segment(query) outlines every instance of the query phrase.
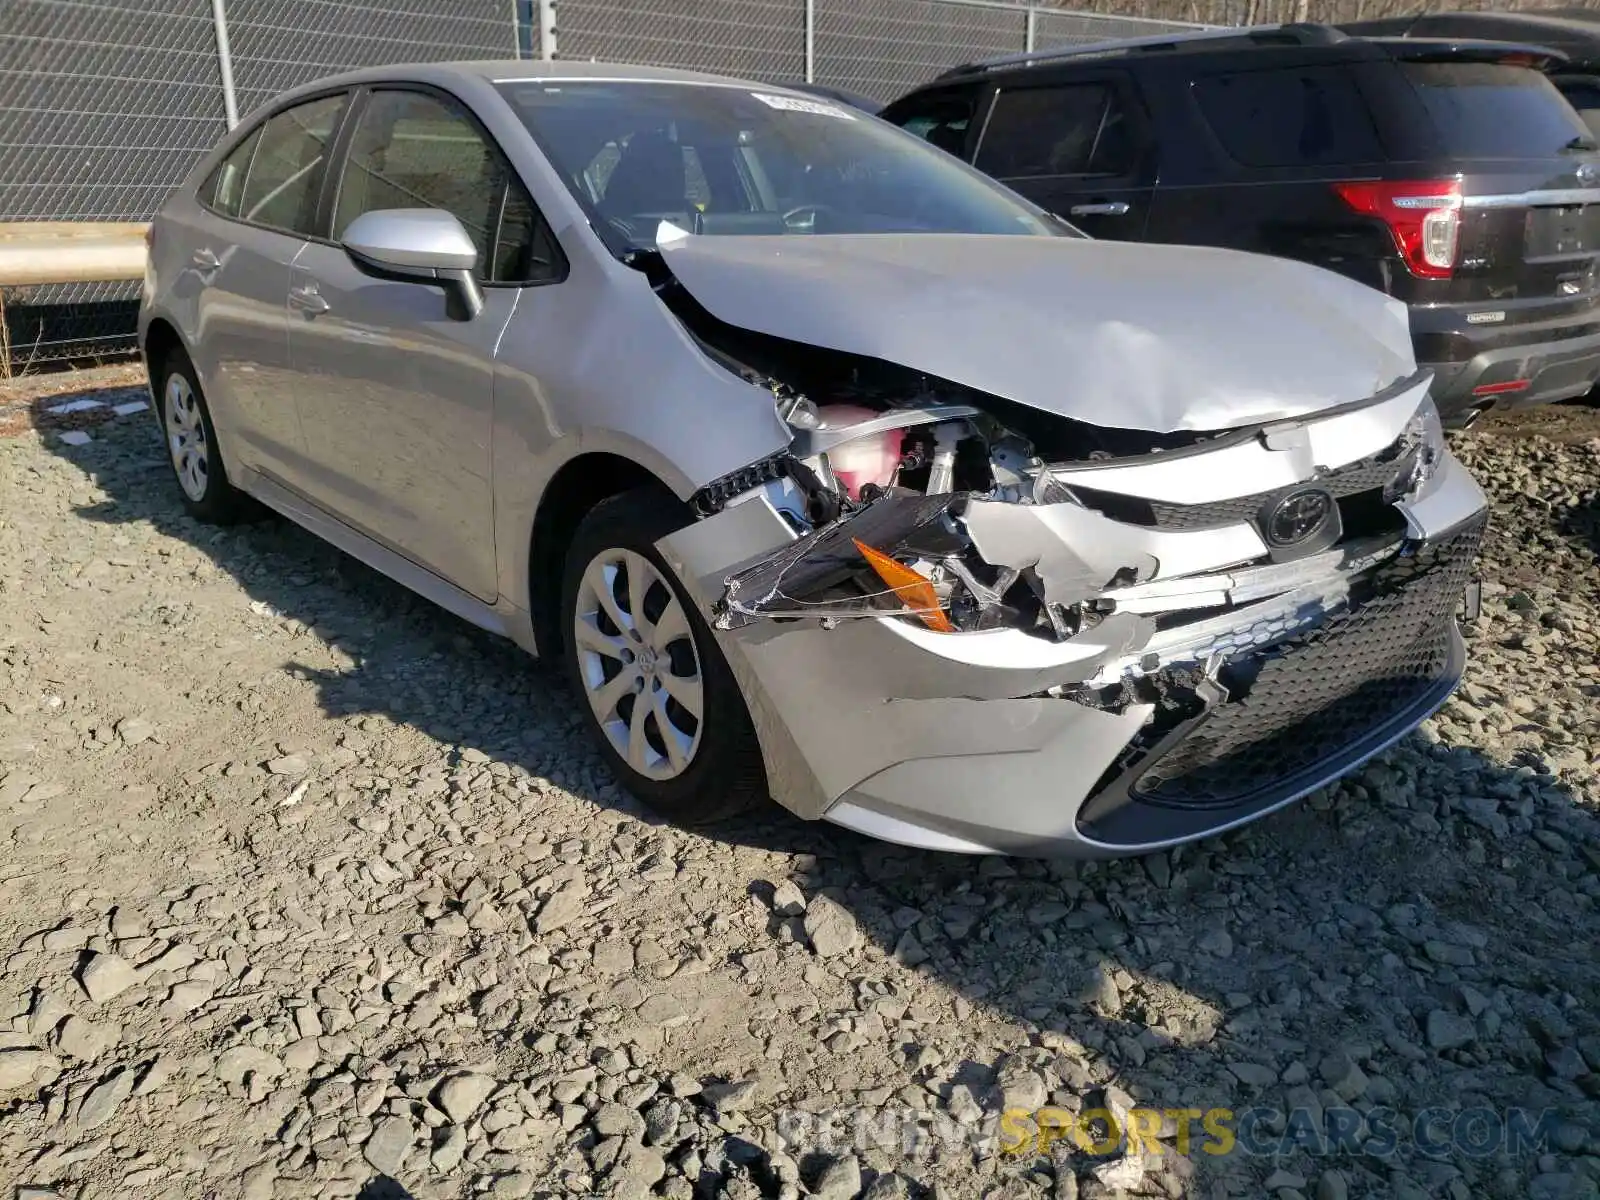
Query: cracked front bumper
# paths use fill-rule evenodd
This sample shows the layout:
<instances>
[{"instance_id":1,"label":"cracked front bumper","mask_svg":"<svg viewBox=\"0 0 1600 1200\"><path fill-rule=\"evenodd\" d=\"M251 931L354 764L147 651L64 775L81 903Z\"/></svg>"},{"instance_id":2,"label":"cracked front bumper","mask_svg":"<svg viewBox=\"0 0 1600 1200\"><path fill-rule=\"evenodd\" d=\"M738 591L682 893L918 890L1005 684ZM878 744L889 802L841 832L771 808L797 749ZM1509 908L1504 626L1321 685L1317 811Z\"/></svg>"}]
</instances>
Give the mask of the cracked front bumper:
<instances>
[{"instance_id":1,"label":"cracked front bumper","mask_svg":"<svg viewBox=\"0 0 1600 1200\"><path fill-rule=\"evenodd\" d=\"M1449 458L1427 500L1401 508L1409 529L1377 557L1347 556L1348 570L1194 626L1194 639L1166 637L1157 663L1147 616L1119 611L1079 636L1058 643L1012 629L940 635L896 616L842 621L765 620L716 634L753 715L774 798L803 817L822 818L891 841L949 851L1092 856L1138 853L1214 834L1265 814L1332 780L1400 738L1444 701L1460 677L1465 653L1454 617L1482 528L1484 499L1462 467ZM756 496L661 542L663 554L710 614L731 571L795 537L768 502ZM1228 696L1207 704L1189 684L1207 659ZM1116 686L1120 678L1149 684L1142 690ZM1243 638L1246 627L1269 632Z\"/></svg>"}]
</instances>

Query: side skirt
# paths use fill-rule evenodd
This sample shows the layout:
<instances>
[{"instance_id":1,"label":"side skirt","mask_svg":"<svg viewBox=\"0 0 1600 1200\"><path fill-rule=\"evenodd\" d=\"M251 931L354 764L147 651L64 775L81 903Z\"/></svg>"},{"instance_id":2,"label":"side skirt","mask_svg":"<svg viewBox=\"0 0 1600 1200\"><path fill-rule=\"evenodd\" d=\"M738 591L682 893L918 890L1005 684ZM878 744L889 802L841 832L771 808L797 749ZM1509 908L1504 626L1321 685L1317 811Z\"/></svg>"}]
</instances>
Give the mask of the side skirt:
<instances>
[{"instance_id":1,"label":"side skirt","mask_svg":"<svg viewBox=\"0 0 1600 1200\"><path fill-rule=\"evenodd\" d=\"M434 573L345 524L310 501L259 472L247 469L236 485L262 503L347 554L458 617L493 634L519 640L503 611L460 589Z\"/></svg>"}]
</instances>

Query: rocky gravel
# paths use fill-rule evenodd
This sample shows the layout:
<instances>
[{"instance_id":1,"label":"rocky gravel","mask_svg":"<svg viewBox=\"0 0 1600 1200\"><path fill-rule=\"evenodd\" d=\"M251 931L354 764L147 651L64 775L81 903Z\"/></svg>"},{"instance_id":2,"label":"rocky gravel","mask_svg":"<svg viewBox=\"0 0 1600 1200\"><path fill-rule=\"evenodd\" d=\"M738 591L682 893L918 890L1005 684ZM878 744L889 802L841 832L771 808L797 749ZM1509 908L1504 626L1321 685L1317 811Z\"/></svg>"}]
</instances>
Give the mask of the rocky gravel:
<instances>
[{"instance_id":1,"label":"rocky gravel","mask_svg":"<svg viewBox=\"0 0 1600 1200\"><path fill-rule=\"evenodd\" d=\"M1457 442L1496 503L1468 681L1435 720L1352 778L1238 834L1146 860L1093 864L958 858L896 849L775 813L704 836L663 826L621 794L582 734L572 697L517 651L462 624L280 520L215 531L182 515L149 413L35 421L39 394L14 384L0 395L0 679L0 1182L23 1197L808 1197L1271 1197L1277 1200L1595 1196L1600 1175L1600 823L1600 416L1581 412L1557 430L1496 418ZM1061 1114L1148 1131L1114 1149L1024 1137L1001 1111ZM1227 1154L1201 1130L1217 1108L1254 1130ZM1354 1123L1325 1145L1305 1118ZM1526 1114L1525 1138L1507 1134L1510 1109Z\"/></svg>"}]
</instances>

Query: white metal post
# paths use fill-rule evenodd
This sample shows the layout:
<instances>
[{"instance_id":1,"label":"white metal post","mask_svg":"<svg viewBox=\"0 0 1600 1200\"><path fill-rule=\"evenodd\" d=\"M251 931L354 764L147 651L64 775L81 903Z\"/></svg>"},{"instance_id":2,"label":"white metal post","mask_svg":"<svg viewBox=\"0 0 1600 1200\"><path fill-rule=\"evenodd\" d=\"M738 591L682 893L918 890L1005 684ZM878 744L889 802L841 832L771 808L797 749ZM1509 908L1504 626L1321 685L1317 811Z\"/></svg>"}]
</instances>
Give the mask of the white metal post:
<instances>
[{"instance_id":1,"label":"white metal post","mask_svg":"<svg viewBox=\"0 0 1600 1200\"><path fill-rule=\"evenodd\" d=\"M557 56L558 50L556 20L556 0L537 0L537 15L538 19L540 58L545 61L553 61Z\"/></svg>"},{"instance_id":2,"label":"white metal post","mask_svg":"<svg viewBox=\"0 0 1600 1200\"><path fill-rule=\"evenodd\" d=\"M1025 52L1032 53L1036 48L1036 26L1038 9L1030 5L1026 11L1025 36Z\"/></svg>"},{"instance_id":3,"label":"white metal post","mask_svg":"<svg viewBox=\"0 0 1600 1200\"><path fill-rule=\"evenodd\" d=\"M212 0L211 5L220 79L227 127L231 130L239 124L225 11L225 0Z\"/></svg>"},{"instance_id":4,"label":"white metal post","mask_svg":"<svg viewBox=\"0 0 1600 1200\"><path fill-rule=\"evenodd\" d=\"M807 83L815 83L815 27L816 21L815 0L805 0L804 23L804 78Z\"/></svg>"}]
</instances>

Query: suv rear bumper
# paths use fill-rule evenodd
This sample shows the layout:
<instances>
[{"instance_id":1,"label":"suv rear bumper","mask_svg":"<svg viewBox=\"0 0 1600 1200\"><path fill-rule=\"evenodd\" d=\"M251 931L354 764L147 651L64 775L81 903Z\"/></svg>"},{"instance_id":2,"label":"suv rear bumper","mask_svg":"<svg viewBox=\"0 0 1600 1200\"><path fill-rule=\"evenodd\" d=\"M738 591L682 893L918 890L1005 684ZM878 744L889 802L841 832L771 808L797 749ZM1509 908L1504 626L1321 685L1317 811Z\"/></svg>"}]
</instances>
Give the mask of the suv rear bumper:
<instances>
[{"instance_id":1,"label":"suv rear bumper","mask_svg":"<svg viewBox=\"0 0 1600 1200\"><path fill-rule=\"evenodd\" d=\"M1481 338L1460 332L1443 335L1416 331L1418 363L1434 372L1432 394L1447 425L1463 425L1477 411L1493 408L1519 408L1574 398L1588 393L1600 379L1600 322L1568 329L1529 331L1530 338L1542 336L1542 340L1504 344L1513 340L1514 329L1485 327ZM1493 386L1528 379L1528 387L1500 392Z\"/></svg>"}]
</instances>

